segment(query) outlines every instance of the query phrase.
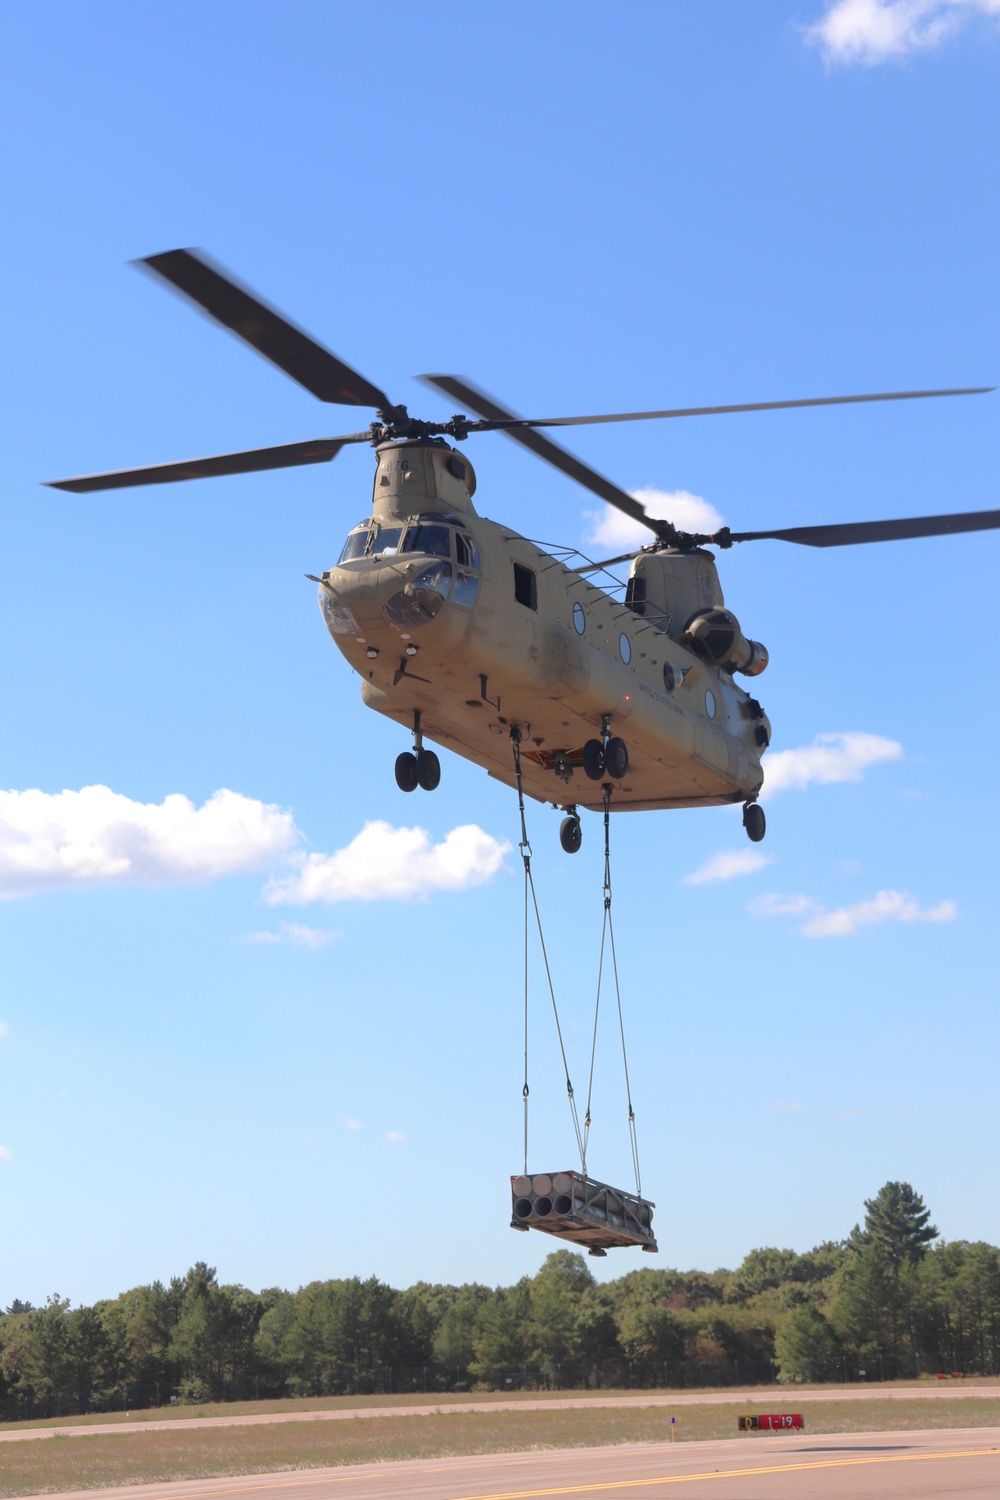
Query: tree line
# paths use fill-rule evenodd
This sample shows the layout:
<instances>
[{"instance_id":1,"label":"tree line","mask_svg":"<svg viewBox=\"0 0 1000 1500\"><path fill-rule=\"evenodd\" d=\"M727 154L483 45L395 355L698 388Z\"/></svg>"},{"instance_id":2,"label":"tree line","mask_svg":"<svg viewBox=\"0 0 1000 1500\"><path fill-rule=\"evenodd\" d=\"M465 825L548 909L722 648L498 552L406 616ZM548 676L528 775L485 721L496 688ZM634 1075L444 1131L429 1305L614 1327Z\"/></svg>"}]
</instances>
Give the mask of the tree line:
<instances>
[{"instance_id":1,"label":"tree line","mask_svg":"<svg viewBox=\"0 0 1000 1500\"><path fill-rule=\"evenodd\" d=\"M293 1292L220 1284L214 1269L199 1262L182 1277L131 1289L110 1300L77 1307L55 1294L40 1308L15 1300L0 1317L0 1412L6 1419L256 1397L537 1387L688 1386L894 1378L944 1373L993 1374L1000 1359L1000 1249L982 1242L942 1242L920 1197L909 1184L889 1182L865 1206L865 1218L844 1241L825 1243L803 1254L771 1247L752 1250L735 1271L634 1270L608 1283L596 1284L583 1255L562 1248L550 1254L537 1274L508 1287L419 1283L399 1291L373 1277L316 1281Z\"/></svg>"}]
</instances>

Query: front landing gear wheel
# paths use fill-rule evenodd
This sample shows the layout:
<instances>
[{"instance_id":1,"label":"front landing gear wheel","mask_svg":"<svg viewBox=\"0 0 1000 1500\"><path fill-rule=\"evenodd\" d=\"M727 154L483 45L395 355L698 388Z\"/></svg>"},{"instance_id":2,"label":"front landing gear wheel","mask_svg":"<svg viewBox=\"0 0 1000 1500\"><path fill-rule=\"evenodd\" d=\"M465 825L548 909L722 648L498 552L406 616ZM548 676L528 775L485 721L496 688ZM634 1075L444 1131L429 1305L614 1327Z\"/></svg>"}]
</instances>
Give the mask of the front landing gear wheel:
<instances>
[{"instance_id":1,"label":"front landing gear wheel","mask_svg":"<svg viewBox=\"0 0 1000 1500\"><path fill-rule=\"evenodd\" d=\"M582 842L582 830L579 816L571 815L564 818L560 826L559 836L561 845L564 851L571 854L578 852Z\"/></svg>"},{"instance_id":2,"label":"front landing gear wheel","mask_svg":"<svg viewBox=\"0 0 1000 1500\"><path fill-rule=\"evenodd\" d=\"M435 752L421 749L416 756L416 778L421 788L426 791L433 791L438 787L441 777L441 769L439 759Z\"/></svg>"},{"instance_id":3,"label":"front landing gear wheel","mask_svg":"<svg viewBox=\"0 0 1000 1500\"><path fill-rule=\"evenodd\" d=\"M396 783L400 790L407 792L413 792L418 784L418 766L417 757L411 752L402 752L396 759L394 771Z\"/></svg>"},{"instance_id":4,"label":"front landing gear wheel","mask_svg":"<svg viewBox=\"0 0 1000 1500\"><path fill-rule=\"evenodd\" d=\"M613 736L607 743L604 752L605 772L614 781L621 781L627 773L629 764L629 759L627 747L623 739Z\"/></svg>"},{"instance_id":5,"label":"front landing gear wheel","mask_svg":"<svg viewBox=\"0 0 1000 1500\"><path fill-rule=\"evenodd\" d=\"M585 742L582 753L584 771L589 780L600 781L605 772L605 751L601 742L595 738Z\"/></svg>"},{"instance_id":6,"label":"front landing gear wheel","mask_svg":"<svg viewBox=\"0 0 1000 1500\"><path fill-rule=\"evenodd\" d=\"M766 818L763 810L756 802L745 806L743 816L743 825L750 840L755 843L759 843L764 839L766 831Z\"/></svg>"}]
</instances>

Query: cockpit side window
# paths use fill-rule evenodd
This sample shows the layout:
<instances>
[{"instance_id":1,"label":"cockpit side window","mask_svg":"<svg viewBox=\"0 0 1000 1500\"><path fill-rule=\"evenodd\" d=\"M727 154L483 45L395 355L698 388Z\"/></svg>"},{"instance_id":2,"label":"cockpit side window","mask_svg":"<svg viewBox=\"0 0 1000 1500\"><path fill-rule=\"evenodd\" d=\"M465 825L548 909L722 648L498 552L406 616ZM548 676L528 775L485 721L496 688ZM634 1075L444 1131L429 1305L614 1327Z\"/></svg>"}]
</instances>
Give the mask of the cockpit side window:
<instances>
[{"instance_id":1,"label":"cockpit side window","mask_svg":"<svg viewBox=\"0 0 1000 1500\"><path fill-rule=\"evenodd\" d=\"M451 559L451 536L447 526L421 524L408 526L403 545L403 551L421 553Z\"/></svg>"},{"instance_id":2,"label":"cockpit side window","mask_svg":"<svg viewBox=\"0 0 1000 1500\"><path fill-rule=\"evenodd\" d=\"M475 543L470 535L459 529L456 533L456 552L459 565L476 570L480 569L480 556Z\"/></svg>"}]
</instances>

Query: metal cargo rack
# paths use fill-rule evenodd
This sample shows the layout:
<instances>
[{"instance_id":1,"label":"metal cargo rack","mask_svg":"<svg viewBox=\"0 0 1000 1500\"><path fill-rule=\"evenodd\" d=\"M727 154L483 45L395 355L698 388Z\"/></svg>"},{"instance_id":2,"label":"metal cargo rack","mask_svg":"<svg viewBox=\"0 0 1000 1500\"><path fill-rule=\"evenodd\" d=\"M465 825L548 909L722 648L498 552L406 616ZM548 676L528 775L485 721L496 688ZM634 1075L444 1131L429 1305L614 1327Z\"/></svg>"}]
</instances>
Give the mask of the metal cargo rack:
<instances>
[{"instance_id":1,"label":"metal cargo rack","mask_svg":"<svg viewBox=\"0 0 1000 1500\"><path fill-rule=\"evenodd\" d=\"M512 1201L512 1227L519 1230L538 1229L574 1244L588 1247L590 1255L604 1255L608 1248L637 1246L654 1254L658 1248L652 1229L653 1203L638 1196L607 1185L574 1170L551 1174L517 1175L511 1177Z\"/></svg>"}]
</instances>

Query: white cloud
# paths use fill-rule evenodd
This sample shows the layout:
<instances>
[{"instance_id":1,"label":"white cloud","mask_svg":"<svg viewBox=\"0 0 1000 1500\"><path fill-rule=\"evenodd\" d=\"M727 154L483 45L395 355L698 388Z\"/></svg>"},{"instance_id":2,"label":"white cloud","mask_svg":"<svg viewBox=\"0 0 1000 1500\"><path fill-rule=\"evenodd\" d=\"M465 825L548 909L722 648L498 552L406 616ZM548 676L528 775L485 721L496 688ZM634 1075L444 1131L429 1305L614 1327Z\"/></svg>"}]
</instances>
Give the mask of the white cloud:
<instances>
[{"instance_id":1,"label":"white cloud","mask_svg":"<svg viewBox=\"0 0 1000 1500\"><path fill-rule=\"evenodd\" d=\"M8 1033L8 1024L4 1021L0 1020L0 1038L5 1037Z\"/></svg>"},{"instance_id":2,"label":"white cloud","mask_svg":"<svg viewBox=\"0 0 1000 1500\"><path fill-rule=\"evenodd\" d=\"M344 848L329 855L318 853L295 855L296 874L271 880L263 893L269 905L425 897L434 891L463 889L486 883L501 869L510 844L494 838L476 825L464 825L451 830L439 844L433 844L427 831L421 828L396 828L384 821L372 821Z\"/></svg>"},{"instance_id":3,"label":"white cloud","mask_svg":"<svg viewBox=\"0 0 1000 1500\"><path fill-rule=\"evenodd\" d=\"M395 1130L389 1130L383 1134L382 1138L386 1143L395 1144L408 1143L409 1138L404 1134Z\"/></svg>"},{"instance_id":4,"label":"white cloud","mask_svg":"<svg viewBox=\"0 0 1000 1500\"><path fill-rule=\"evenodd\" d=\"M140 803L100 785L53 793L36 790L0 792L0 900L51 888L111 882L195 882L254 870L291 851L299 838L291 813L223 788L198 808L185 795L170 794L160 803Z\"/></svg>"},{"instance_id":5,"label":"white cloud","mask_svg":"<svg viewBox=\"0 0 1000 1500\"><path fill-rule=\"evenodd\" d=\"M254 931L244 935L242 941L253 944L285 944L317 950L326 946L343 934L330 928L325 930L312 928L306 925L283 921L277 931L267 930Z\"/></svg>"},{"instance_id":6,"label":"white cloud","mask_svg":"<svg viewBox=\"0 0 1000 1500\"><path fill-rule=\"evenodd\" d=\"M12 1158L12 1153L10 1149L4 1146L0 1145L0 1163L9 1162Z\"/></svg>"},{"instance_id":7,"label":"white cloud","mask_svg":"<svg viewBox=\"0 0 1000 1500\"><path fill-rule=\"evenodd\" d=\"M748 907L752 915L759 918L786 916L802 919L798 932L810 938L852 936L863 928L891 922L900 922L905 924L950 922L957 916L957 904L952 900L946 900L933 907L925 908L912 898L901 892L889 890L879 892L869 900L829 911L807 896L770 893L756 898Z\"/></svg>"},{"instance_id":8,"label":"white cloud","mask_svg":"<svg viewBox=\"0 0 1000 1500\"><path fill-rule=\"evenodd\" d=\"M363 1123L353 1117L349 1117L342 1121L337 1121L341 1126L350 1132L356 1132L364 1129Z\"/></svg>"},{"instance_id":9,"label":"white cloud","mask_svg":"<svg viewBox=\"0 0 1000 1500\"><path fill-rule=\"evenodd\" d=\"M735 877L754 873L770 863L770 857L762 852L751 848L732 851L723 851L709 858L696 870L683 877L683 884L695 886L729 880Z\"/></svg>"},{"instance_id":10,"label":"white cloud","mask_svg":"<svg viewBox=\"0 0 1000 1500\"><path fill-rule=\"evenodd\" d=\"M779 1100L775 1102L773 1107L775 1112L788 1113L797 1113L802 1111L803 1105L798 1101L791 1101Z\"/></svg>"},{"instance_id":11,"label":"white cloud","mask_svg":"<svg viewBox=\"0 0 1000 1500\"><path fill-rule=\"evenodd\" d=\"M855 1107L842 1110L836 1113L836 1118L841 1119L845 1119L869 1116L874 1112L870 1108L864 1107Z\"/></svg>"},{"instance_id":12,"label":"white cloud","mask_svg":"<svg viewBox=\"0 0 1000 1500\"><path fill-rule=\"evenodd\" d=\"M714 533L723 523L722 518L710 503L698 496L683 490L668 492L649 487L628 492L653 516L670 520L680 529L695 532ZM584 513L587 522L586 545L619 554L632 548L637 550L654 539L654 532L611 506L603 505L599 511Z\"/></svg>"},{"instance_id":13,"label":"white cloud","mask_svg":"<svg viewBox=\"0 0 1000 1500\"><path fill-rule=\"evenodd\" d=\"M1000 0L833 0L820 20L803 30L806 40L821 47L827 62L871 66L932 49L975 14L1000 16Z\"/></svg>"},{"instance_id":14,"label":"white cloud","mask_svg":"<svg viewBox=\"0 0 1000 1500\"><path fill-rule=\"evenodd\" d=\"M874 734L850 732L819 734L809 746L768 753L764 762L764 791L769 794L790 788L802 788L813 782L824 784L860 781L867 767L873 764L903 758L903 748L900 743Z\"/></svg>"}]
</instances>

